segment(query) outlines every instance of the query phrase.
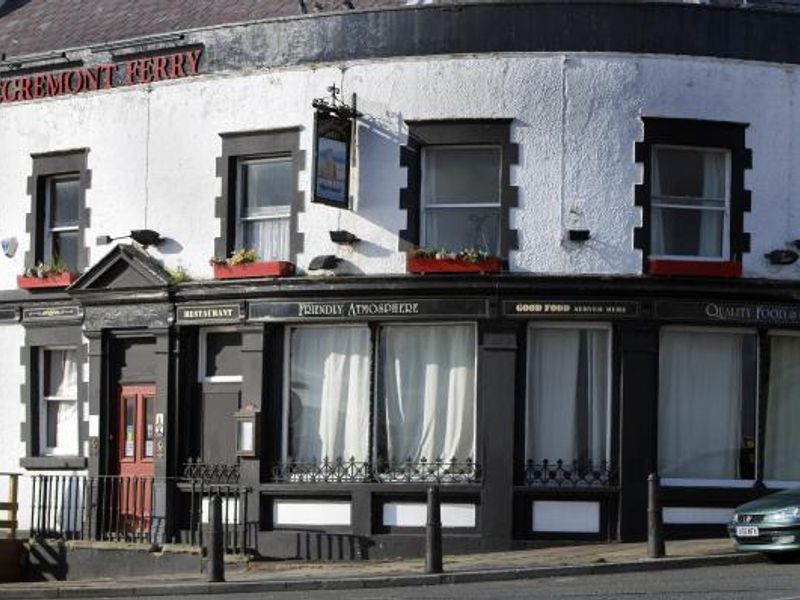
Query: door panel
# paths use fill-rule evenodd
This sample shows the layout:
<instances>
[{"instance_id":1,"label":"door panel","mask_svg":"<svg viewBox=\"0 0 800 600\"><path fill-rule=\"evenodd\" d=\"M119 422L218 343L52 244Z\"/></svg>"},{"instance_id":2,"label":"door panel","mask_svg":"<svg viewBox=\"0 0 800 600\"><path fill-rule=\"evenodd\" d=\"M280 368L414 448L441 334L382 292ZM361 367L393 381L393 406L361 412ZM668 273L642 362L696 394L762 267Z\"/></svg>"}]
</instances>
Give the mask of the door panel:
<instances>
[{"instance_id":1,"label":"door panel","mask_svg":"<svg viewBox=\"0 0 800 600\"><path fill-rule=\"evenodd\" d=\"M131 385L121 387L118 402L119 433L117 453L118 493L119 523L123 531L134 532L149 529L152 500L154 466L155 422L156 404L155 385Z\"/></svg>"}]
</instances>

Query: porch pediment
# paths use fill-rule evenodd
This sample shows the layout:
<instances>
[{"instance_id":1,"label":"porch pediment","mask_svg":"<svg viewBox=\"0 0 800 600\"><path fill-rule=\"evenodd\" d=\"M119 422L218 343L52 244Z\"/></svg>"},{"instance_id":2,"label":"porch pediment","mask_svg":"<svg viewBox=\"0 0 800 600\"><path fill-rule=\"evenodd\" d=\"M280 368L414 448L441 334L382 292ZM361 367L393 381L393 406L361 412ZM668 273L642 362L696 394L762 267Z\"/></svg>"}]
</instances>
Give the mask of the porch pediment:
<instances>
[{"instance_id":1,"label":"porch pediment","mask_svg":"<svg viewBox=\"0 0 800 600\"><path fill-rule=\"evenodd\" d=\"M167 270L145 251L133 245L127 244L118 244L94 265L67 288L67 292L79 294L90 292L117 292L125 290L144 290L165 289L169 286L170 275Z\"/></svg>"}]
</instances>

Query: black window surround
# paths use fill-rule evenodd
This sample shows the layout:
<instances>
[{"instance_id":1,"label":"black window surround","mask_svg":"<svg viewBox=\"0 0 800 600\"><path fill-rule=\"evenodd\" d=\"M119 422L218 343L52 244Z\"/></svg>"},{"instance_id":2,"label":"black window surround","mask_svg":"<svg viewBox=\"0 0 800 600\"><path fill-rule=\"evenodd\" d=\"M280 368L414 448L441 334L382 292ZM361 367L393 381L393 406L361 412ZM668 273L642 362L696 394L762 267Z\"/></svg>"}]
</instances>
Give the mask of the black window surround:
<instances>
[{"instance_id":1,"label":"black window surround","mask_svg":"<svg viewBox=\"0 0 800 600\"><path fill-rule=\"evenodd\" d=\"M304 234L298 231L298 214L304 210L304 193L299 191L298 185L300 172L305 169L305 151L300 150L300 127L281 129L222 133L222 155L217 158L216 171L217 177L221 178L221 196L217 197L215 207L215 216L220 219L220 235L214 241L214 257L227 257L241 246L241 241L237 239L237 193L238 165L244 159L254 159L290 155L293 163L293 176L295 193L291 207L290 222L290 256L292 260L303 251Z\"/></svg>"},{"instance_id":2,"label":"black window surround","mask_svg":"<svg viewBox=\"0 0 800 600\"><path fill-rule=\"evenodd\" d=\"M26 268L32 268L38 263L51 263L53 256L46 256L48 229L45 220L47 216L47 206L48 186L55 177L66 176L75 176L78 180L78 235L77 272L81 272L87 268L89 260L89 249L85 242L85 233L90 224L90 209L86 207L85 193L91 186L91 172L88 168L88 149L84 148L50 153L32 154L33 164L32 175L28 178L27 191L31 198L31 209L26 218L26 229L31 241L29 249L25 254L24 261Z\"/></svg>"},{"instance_id":3,"label":"black window surround","mask_svg":"<svg viewBox=\"0 0 800 600\"><path fill-rule=\"evenodd\" d=\"M751 193L744 188L744 171L752 167L752 152L745 145L745 134L748 124L730 122L648 117L643 117L644 140L635 144L635 161L643 165L643 182L635 187L635 205L642 208L642 226L634 230L634 247L642 251L643 272L658 275L690 275L728 277L738 277L741 273L742 255L750 251L750 234L744 231L744 213L751 210ZM696 260L688 256L686 260L651 260L652 194L653 146L696 147L706 149L722 149L730 152L730 170L728 220L729 232L727 260L711 262Z\"/></svg>"},{"instance_id":4,"label":"black window surround","mask_svg":"<svg viewBox=\"0 0 800 600\"><path fill-rule=\"evenodd\" d=\"M26 419L21 425L21 439L26 443L26 456L20 459L20 465L27 469L82 469L87 467L87 458L80 455L84 447L84 441L88 439L88 424L85 419L84 410L88 397L88 384L82 380L81 373L88 357L87 347L83 342L80 326L64 326L62 327L31 327L26 330L26 344L21 350L21 363L25 371L25 383L21 387L21 401L25 405ZM78 456L44 455L40 446L40 416L39 403L41 399L40 380L41 364L41 350L52 347L75 347L78 366L77 418L78 422Z\"/></svg>"},{"instance_id":5,"label":"black window surround","mask_svg":"<svg viewBox=\"0 0 800 600\"><path fill-rule=\"evenodd\" d=\"M422 182L422 149L427 146L448 146L491 145L500 147L501 152L500 195L500 256L507 259L510 251L517 249L518 245L517 231L510 228L510 209L518 206L518 188L510 185L510 166L518 163L519 147L510 141L511 119L494 120L464 120L408 121L408 143L401 148L400 165L407 169L407 186L400 191L400 209L406 211L407 219L406 228L399 232L399 251L408 251L418 247L421 240Z\"/></svg>"}]
</instances>

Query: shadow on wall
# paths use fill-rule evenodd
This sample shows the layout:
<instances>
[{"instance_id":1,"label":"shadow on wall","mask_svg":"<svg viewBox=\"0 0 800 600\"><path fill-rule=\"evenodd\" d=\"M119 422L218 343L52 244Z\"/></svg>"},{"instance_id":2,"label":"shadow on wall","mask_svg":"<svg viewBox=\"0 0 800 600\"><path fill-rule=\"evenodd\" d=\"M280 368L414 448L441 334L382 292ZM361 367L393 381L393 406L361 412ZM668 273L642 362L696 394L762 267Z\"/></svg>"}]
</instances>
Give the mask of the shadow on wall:
<instances>
[{"instance_id":1,"label":"shadow on wall","mask_svg":"<svg viewBox=\"0 0 800 600\"><path fill-rule=\"evenodd\" d=\"M336 534L313 531L306 531L296 533L296 554L295 558L308 560L339 561L365 560L369 559L369 548L375 543L364 537L346 534Z\"/></svg>"},{"instance_id":2,"label":"shadow on wall","mask_svg":"<svg viewBox=\"0 0 800 600\"><path fill-rule=\"evenodd\" d=\"M57 540L47 540L39 539L26 545L27 554L23 567L24 580L29 581L63 581L67 579L68 571L67 551L64 542Z\"/></svg>"}]
</instances>

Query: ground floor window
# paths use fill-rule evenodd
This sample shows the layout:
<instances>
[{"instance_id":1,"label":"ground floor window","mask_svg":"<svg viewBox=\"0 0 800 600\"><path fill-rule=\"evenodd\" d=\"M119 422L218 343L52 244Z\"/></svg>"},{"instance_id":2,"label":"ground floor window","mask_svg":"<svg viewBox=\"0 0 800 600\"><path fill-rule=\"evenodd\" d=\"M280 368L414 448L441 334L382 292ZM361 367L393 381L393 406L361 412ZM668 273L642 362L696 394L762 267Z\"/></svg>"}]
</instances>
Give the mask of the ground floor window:
<instances>
[{"instance_id":1,"label":"ground floor window","mask_svg":"<svg viewBox=\"0 0 800 600\"><path fill-rule=\"evenodd\" d=\"M569 468L576 466L580 469L596 467L609 458L610 363L610 330L604 326L575 325L565 326L535 324L529 327L527 350L527 381L525 435L525 458L529 463L555 465L560 461Z\"/></svg>"},{"instance_id":2,"label":"ground floor window","mask_svg":"<svg viewBox=\"0 0 800 600\"><path fill-rule=\"evenodd\" d=\"M664 329L660 338L658 418L658 456L659 470L663 478L720 480L755 479L756 429L757 336L751 332L678 329Z\"/></svg>"},{"instance_id":3,"label":"ground floor window","mask_svg":"<svg viewBox=\"0 0 800 600\"><path fill-rule=\"evenodd\" d=\"M78 455L78 408L77 404L78 386L78 368L75 348L41 348L40 353L40 383L41 395L39 407L40 443L41 455Z\"/></svg>"},{"instance_id":4,"label":"ground floor window","mask_svg":"<svg viewBox=\"0 0 800 600\"><path fill-rule=\"evenodd\" d=\"M383 474L422 463L466 463L475 461L476 381L476 327L472 324L426 324L418 325L299 327L290 329L288 336L289 357L284 452L288 462L298 464L362 463L376 466Z\"/></svg>"},{"instance_id":5,"label":"ground floor window","mask_svg":"<svg viewBox=\"0 0 800 600\"><path fill-rule=\"evenodd\" d=\"M770 334L769 339L769 368L764 441L764 457L763 480L800 482L800 438L797 434L797 425L800 421L800 336L796 335Z\"/></svg>"}]
</instances>

